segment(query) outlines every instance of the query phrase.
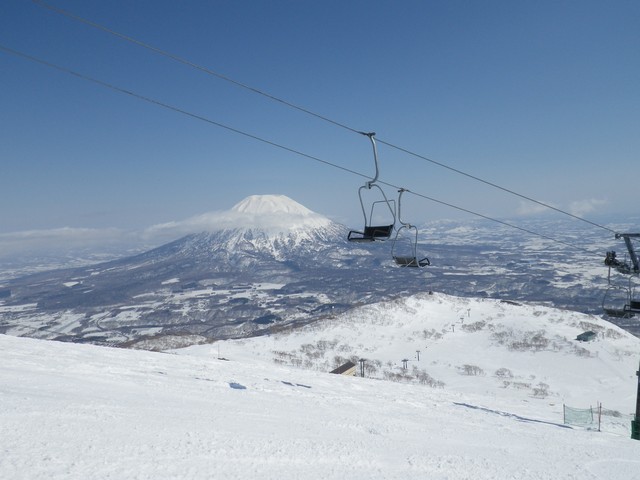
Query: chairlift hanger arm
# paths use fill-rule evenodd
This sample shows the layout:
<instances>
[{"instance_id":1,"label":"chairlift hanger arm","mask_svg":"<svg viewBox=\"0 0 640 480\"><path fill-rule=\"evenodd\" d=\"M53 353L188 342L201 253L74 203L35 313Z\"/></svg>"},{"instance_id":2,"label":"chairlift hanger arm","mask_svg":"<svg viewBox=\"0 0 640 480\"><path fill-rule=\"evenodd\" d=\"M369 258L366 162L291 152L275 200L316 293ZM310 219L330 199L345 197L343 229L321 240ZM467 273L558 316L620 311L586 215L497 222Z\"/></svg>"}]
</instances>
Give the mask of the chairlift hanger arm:
<instances>
[{"instance_id":1,"label":"chairlift hanger arm","mask_svg":"<svg viewBox=\"0 0 640 480\"><path fill-rule=\"evenodd\" d=\"M365 187L369 189L371 188L371 186L377 182L379 175L379 168L378 163L377 148L376 143L374 138L375 136L375 132L368 132L370 133L362 132L358 132L366 136L371 140L373 150L375 167L375 174L373 178L365 183Z\"/></svg>"},{"instance_id":2,"label":"chairlift hanger arm","mask_svg":"<svg viewBox=\"0 0 640 480\"><path fill-rule=\"evenodd\" d=\"M616 233L614 238L623 238L625 242L632 264L633 273L640 273L640 263L636 252L632 243L631 238L640 238L640 233Z\"/></svg>"},{"instance_id":3,"label":"chairlift hanger arm","mask_svg":"<svg viewBox=\"0 0 640 480\"><path fill-rule=\"evenodd\" d=\"M404 192L409 190L401 187L398 191L397 221L402 225L398 228L392 247L392 256L396 264L401 267L409 267L420 268L432 265L427 257L419 259L417 255L418 235L418 230L416 226L402 220L401 213L401 199ZM395 250L401 234L403 230L410 233L411 237L404 237L410 242L410 250L405 250L404 254L397 254Z\"/></svg>"},{"instance_id":4,"label":"chairlift hanger arm","mask_svg":"<svg viewBox=\"0 0 640 480\"><path fill-rule=\"evenodd\" d=\"M398 191L399 195L398 196L398 213L397 218L399 223L404 226L410 228L414 227L410 223L402 221L401 212L401 200L403 193L408 191L410 191L404 188L400 188Z\"/></svg>"}]
</instances>

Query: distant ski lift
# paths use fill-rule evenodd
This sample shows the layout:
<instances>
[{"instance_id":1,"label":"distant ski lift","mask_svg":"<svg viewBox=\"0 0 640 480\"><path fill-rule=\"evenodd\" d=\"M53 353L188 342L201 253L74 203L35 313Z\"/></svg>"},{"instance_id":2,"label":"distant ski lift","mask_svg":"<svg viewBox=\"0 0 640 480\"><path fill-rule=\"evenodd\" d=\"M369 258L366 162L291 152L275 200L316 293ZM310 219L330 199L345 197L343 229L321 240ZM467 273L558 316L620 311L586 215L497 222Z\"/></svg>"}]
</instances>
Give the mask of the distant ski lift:
<instances>
[{"instance_id":1,"label":"distant ski lift","mask_svg":"<svg viewBox=\"0 0 640 480\"><path fill-rule=\"evenodd\" d=\"M609 316L616 317L628 318L640 313L640 300L635 295L635 287L633 283L633 278L639 276L640 272L640 263L632 242L633 238L640 238L640 233L616 233L615 238L624 240L627 248L629 261L618 259L615 251L606 252L606 256L604 262L609 268L608 281L609 285L603 299L602 307L605 314ZM619 273L628 276L628 285L625 286L613 284L611 280L611 268Z\"/></svg>"},{"instance_id":2,"label":"distant ski lift","mask_svg":"<svg viewBox=\"0 0 640 480\"><path fill-rule=\"evenodd\" d=\"M401 216L401 198L406 189L400 189L398 199L398 222L402 225L398 229L392 245L392 257L397 265L403 267L410 267L421 268L431 265L429 260L426 256L419 260L416 252L417 248L418 232L417 227L406 222L403 222Z\"/></svg>"},{"instance_id":3,"label":"distant ski lift","mask_svg":"<svg viewBox=\"0 0 640 480\"><path fill-rule=\"evenodd\" d=\"M396 222L395 209L395 202L389 200L381 187L376 184L379 174L376 144L374 138L375 133L362 133L368 136L372 144L374 157L375 169L375 176L358 189L358 194L364 219L364 227L362 231L355 230L351 230L348 235L348 240L354 242L370 242L387 240L392 234ZM379 199L371 202L371 207L368 214L365 206L365 201L363 197L363 192L375 189ZM380 215L380 210L382 210L382 216L385 221L378 221L378 217L373 215Z\"/></svg>"}]
</instances>

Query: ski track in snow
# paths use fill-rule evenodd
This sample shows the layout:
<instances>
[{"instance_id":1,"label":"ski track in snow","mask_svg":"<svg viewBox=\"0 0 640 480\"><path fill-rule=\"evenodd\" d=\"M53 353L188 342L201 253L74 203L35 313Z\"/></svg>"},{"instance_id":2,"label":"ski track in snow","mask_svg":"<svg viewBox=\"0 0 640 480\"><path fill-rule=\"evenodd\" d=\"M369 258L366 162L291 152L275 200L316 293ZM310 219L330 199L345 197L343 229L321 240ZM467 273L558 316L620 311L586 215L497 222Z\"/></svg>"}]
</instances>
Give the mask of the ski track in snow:
<instances>
[{"instance_id":1,"label":"ski track in snow","mask_svg":"<svg viewBox=\"0 0 640 480\"><path fill-rule=\"evenodd\" d=\"M511 398L495 398L402 384L286 368L257 362L240 361L59 343L0 335L0 429L2 433L1 477L9 479L105 479L109 478L170 479L288 479L311 478L335 479L410 478L449 479L630 479L638 471L640 443L622 436L570 428L557 428L558 419L548 409Z\"/></svg>"}]
</instances>

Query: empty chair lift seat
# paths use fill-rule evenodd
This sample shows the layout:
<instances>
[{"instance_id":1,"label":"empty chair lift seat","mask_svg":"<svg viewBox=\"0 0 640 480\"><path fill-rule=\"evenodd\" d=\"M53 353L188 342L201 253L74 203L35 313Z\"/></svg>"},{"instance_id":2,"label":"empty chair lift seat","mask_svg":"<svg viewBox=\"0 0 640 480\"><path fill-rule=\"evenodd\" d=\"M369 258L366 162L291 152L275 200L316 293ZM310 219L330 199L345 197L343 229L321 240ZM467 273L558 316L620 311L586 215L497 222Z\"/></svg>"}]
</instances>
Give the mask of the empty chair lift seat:
<instances>
[{"instance_id":1,"label":"empty chair lift seat","mask_svg":"<svg viewBox=\"0 0 640 480\"><path fill-rule=\"evenodd\" d=\"M393 225L385 225L383 226L365 226L364 231L357 231L353 230L349 232L348 237L348 241L361 242L371 242L377 240L385 240L389 238L393 230Z\"/></svg>"}]
</instances>

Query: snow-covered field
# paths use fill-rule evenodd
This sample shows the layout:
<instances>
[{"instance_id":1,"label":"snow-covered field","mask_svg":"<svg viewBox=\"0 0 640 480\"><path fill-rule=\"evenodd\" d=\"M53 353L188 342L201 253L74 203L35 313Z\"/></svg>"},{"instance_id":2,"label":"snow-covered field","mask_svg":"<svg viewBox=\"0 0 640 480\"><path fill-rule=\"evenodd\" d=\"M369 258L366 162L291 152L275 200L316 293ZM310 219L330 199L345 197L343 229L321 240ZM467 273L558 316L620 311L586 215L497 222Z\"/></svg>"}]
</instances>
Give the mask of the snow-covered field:
<instances>
[{"instance_id":1,"label":"snow-covered field","mask_svg":"<svg viewBox=\"0 0 640 480\"><path fill-rule=\"evenodd\" d=\"M598 401L625 414L633 412L639 339L593 317L493 301L462 299L436 295L409 299L357 309L322 326L240 342L220 342L220 360L217 345L190 347L179 355L61 343L0 335L0 479L161 479L165 478L188 479L346 479L633 479L640 470L640 442L631 439L622 424L598 431L563 425L561 411L563 400L581 408ZM393 362L369 374L382 377L385 368L400 375L395 381L343 376L275 363L273 351L290 352L335 336L341 344L362 345L367 359ZM586 320L598 330L598 340L573 349L570 338L583 327ZM408 378L416 365L444 384L435 387ZM518 335L530 331L544 331L545 341ZM531 388L512 388L503 382L524 382L528 374ZM412 338L418 320L429 338ZM480 367L486 374L468 375L464 364ZM537 394L536 382L548 384L546 396ZM501 367L510 370L512 376L495 374ZM406 374L398 364L411 358ZM421 361L408 356L422 348Z\"/></svg>"}]
</instances>

